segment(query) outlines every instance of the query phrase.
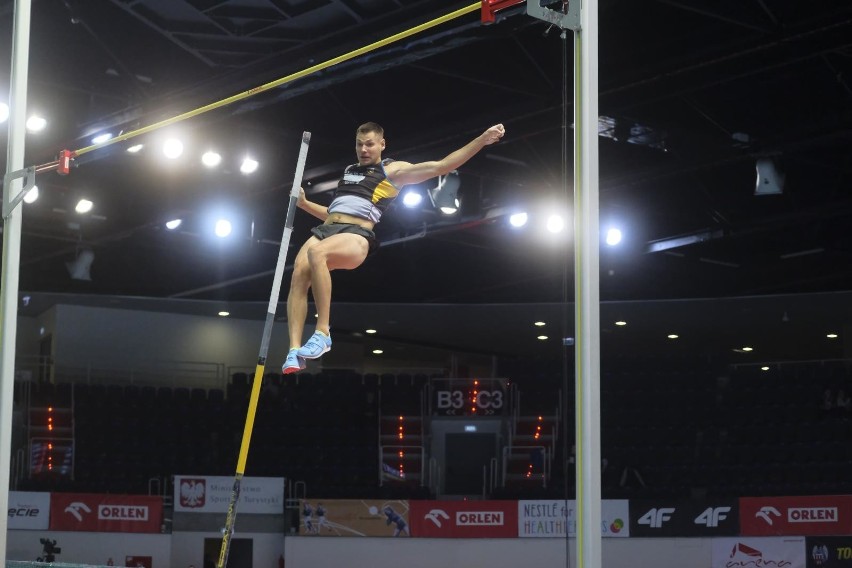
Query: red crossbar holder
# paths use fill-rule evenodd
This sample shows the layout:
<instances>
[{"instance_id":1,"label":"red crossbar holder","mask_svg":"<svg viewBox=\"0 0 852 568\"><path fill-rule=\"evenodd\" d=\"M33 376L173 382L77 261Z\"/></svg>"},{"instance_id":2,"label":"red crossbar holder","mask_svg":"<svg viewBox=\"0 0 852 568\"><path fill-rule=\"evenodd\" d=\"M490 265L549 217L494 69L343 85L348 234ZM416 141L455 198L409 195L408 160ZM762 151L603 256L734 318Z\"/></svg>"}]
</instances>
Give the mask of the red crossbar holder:
<instances>
[{"instance_id":1,"label":"red crossbar holder","mask_svg":"<svg viewBox=\"0 0 852 568\"><path fill-rule=\"evenodd\" d=\"M496 12L524 2L526 0L482 0L481 7L481 23L486 24L495 23L495 14Z\"/></svg>"},{"instance_id":2,"label":"red crossbar holder","mask_svg":"<svg viewBox=\"0 0 852 568\"><path fill-rule=\"evenodd\" d=\"M61 150L59 154L57 169L57 173L61 175L68 175L70 171L71 160L75 157L75 152L68 150Z\"/></svg>"}]
</instances>

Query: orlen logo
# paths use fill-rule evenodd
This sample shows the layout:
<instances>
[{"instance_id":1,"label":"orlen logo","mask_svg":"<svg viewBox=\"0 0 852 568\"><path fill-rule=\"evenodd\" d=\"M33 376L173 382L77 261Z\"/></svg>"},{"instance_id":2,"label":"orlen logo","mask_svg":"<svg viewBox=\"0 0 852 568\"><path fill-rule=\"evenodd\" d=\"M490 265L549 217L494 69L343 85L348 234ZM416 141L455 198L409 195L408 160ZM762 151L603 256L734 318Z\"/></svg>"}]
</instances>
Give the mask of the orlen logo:
<instances>
[{"instance_id":1,"label":"orlen logo","mask_svg":"<svg viewBox=\"0 0 852 568\"><path fill-rule=\"evenodd\" d=\"M781 513L775 508L771 506L765 506L755 513L755 517L759 517L763 519L769 526L773 525L774 517L780 517Z\"/></svg>"},{"instance_id":2,"label":"orlen logo","mask_svg":"<svg viewBox=\"0 0 852 568\"><path fill-rule=\"evenodd\" d=\"M102 504L98 506L98 520L105 520L132 521L148 521L148 506L108 505Z\"/></svg>"},{"instance_id":3,"label":"orlen logo","mask_svg":"<svg viewBox=\"0 0 852 568\"><path fill-rule=\"evenodd\" d=\"M82 522L83 518L82 512L89 513L91 512L91 509L83 502L76 501L69 504L63 511L69 513L76 518L78 522Z\"/></svg>"},{"instance_id":4,"label":"orlen logo","mask_svg":"<svg viewBox=\"0 0 852 568\"><path fill-rule=\"evenodd\" d=\"M456 526L502 526L504 523L503 511L492 511L480 512L473 511L469 512L456 512Z\"/></svg>"},{"instance_id":5,"label":"orlen logo","mask_svg":"<svg viewBox=\"0 0 852 568\"><path fill-rule=\"evenodd\" d=\"M206 484L204 479L200 479L184 478L181 483L180 487L179 502L181 506L189 508L199 508L205 505Z\"/></svg>"},{"instance_id":6,"label":"orlen logo","mask_svg":"<svg viewBox=\"0 0 852 568\"><path fill-rule=\"evenodd\" d=\"M835 507L803 507L801 508L788 508L787 512L788 522L793 523L828 522L838 522L838 509Z\"/></svg>"},{"instance_id":7,"label":"orlen logo","mask_svg":"<svg viewBox=\"0 0 852 568\"><path fill-rule=\"evenodd\" d=\"M431 509L425 516L424 514L424 519L430 520L434 524L439 528L442 527L442 519L447 520L450 518L444 510L440 509Z\"/></svg>"}]
</instances>

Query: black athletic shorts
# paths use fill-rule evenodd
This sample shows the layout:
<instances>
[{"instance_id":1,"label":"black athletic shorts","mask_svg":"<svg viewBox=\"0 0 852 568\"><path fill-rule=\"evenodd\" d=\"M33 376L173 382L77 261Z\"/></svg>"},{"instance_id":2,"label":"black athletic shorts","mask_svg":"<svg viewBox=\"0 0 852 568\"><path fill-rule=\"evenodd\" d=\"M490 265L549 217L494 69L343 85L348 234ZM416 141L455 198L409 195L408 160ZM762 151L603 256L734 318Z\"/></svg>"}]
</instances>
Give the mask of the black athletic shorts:
<instances>
[{"instance_id":1,"label":"black athletic shorts","mask_svg":"<svg viewBox=\"0 0 852 568\"><path fill-rule=\"evenodd\" d=\"M312 234L317 238L321 240L330 236L341 233L353 233L364 237L368 241L369 247L368 254L373 254L379 247L379 242L376 238L375 233L371 230L367 229L355 224L345 223L331 223L319 225L311 229Z\"/></svg>"}]
</instances>

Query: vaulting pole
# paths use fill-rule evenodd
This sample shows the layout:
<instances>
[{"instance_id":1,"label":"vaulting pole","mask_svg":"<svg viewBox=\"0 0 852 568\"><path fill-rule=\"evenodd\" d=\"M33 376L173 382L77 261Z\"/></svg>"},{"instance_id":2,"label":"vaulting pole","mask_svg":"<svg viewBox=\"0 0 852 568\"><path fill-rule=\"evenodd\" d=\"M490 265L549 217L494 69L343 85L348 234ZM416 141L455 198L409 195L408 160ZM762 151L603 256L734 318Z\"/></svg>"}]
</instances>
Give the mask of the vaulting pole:
<instances>
[{"instance_id":1,"label":"vaulting pole","mask_svg":"<svg viewBox=\"0 0 852 568\"><path fill-rule=\"evenodd\" d=\"M15 361L22 215L21 208L16 206L7 211L3 220L2 281L0 287L0 511L4 512L0 521L0 558L5 562L7 545L8 509L10 477ZM28 63L31 7L31 0L15 0L9 105L10 110L6 170L9 174L23 168L24 158ZM3 192L4 206L22 192L22 179L18 178L4 184Z\"/></svg>"},{"instance_id":2,"label":"vaulting pole","mask_svg":"<svg viewBox=\"0 0 852 568\"><path fill-rule=\"evenodd\" d=\"M236 470L233 488L227 512L226 520L217 568L226 568L231 539L234 529L237 505L239 498L241 482L245 472L252 431L263 378L267 354L278 301L280 288L286 262L286 256L293 228L311 134L304 131L300 148L293 185L291 189L284 230L279 250L261 343L256 370L253 380L249 404Z\"/></svg>"}]
</instances>

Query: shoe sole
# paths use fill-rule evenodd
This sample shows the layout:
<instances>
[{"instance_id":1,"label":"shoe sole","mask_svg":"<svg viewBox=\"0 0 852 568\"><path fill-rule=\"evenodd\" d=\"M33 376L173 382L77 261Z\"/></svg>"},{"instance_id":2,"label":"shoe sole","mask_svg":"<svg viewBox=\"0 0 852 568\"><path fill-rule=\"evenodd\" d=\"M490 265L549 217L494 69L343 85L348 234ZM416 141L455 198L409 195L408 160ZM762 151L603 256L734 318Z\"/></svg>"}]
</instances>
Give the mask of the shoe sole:
<instances>
[{"instance_id":1,"label":"shoe sole","mask_svg":"<svg viewBox=\"0 0 852 568\"><path fill-rule=\"evenodd\" d=\"M290 374L298 372L302 370L304 368L297 366L293 366L289 367L285 367L282 369L282 373L285 374Z\"/></svg>"}]
</instances>

